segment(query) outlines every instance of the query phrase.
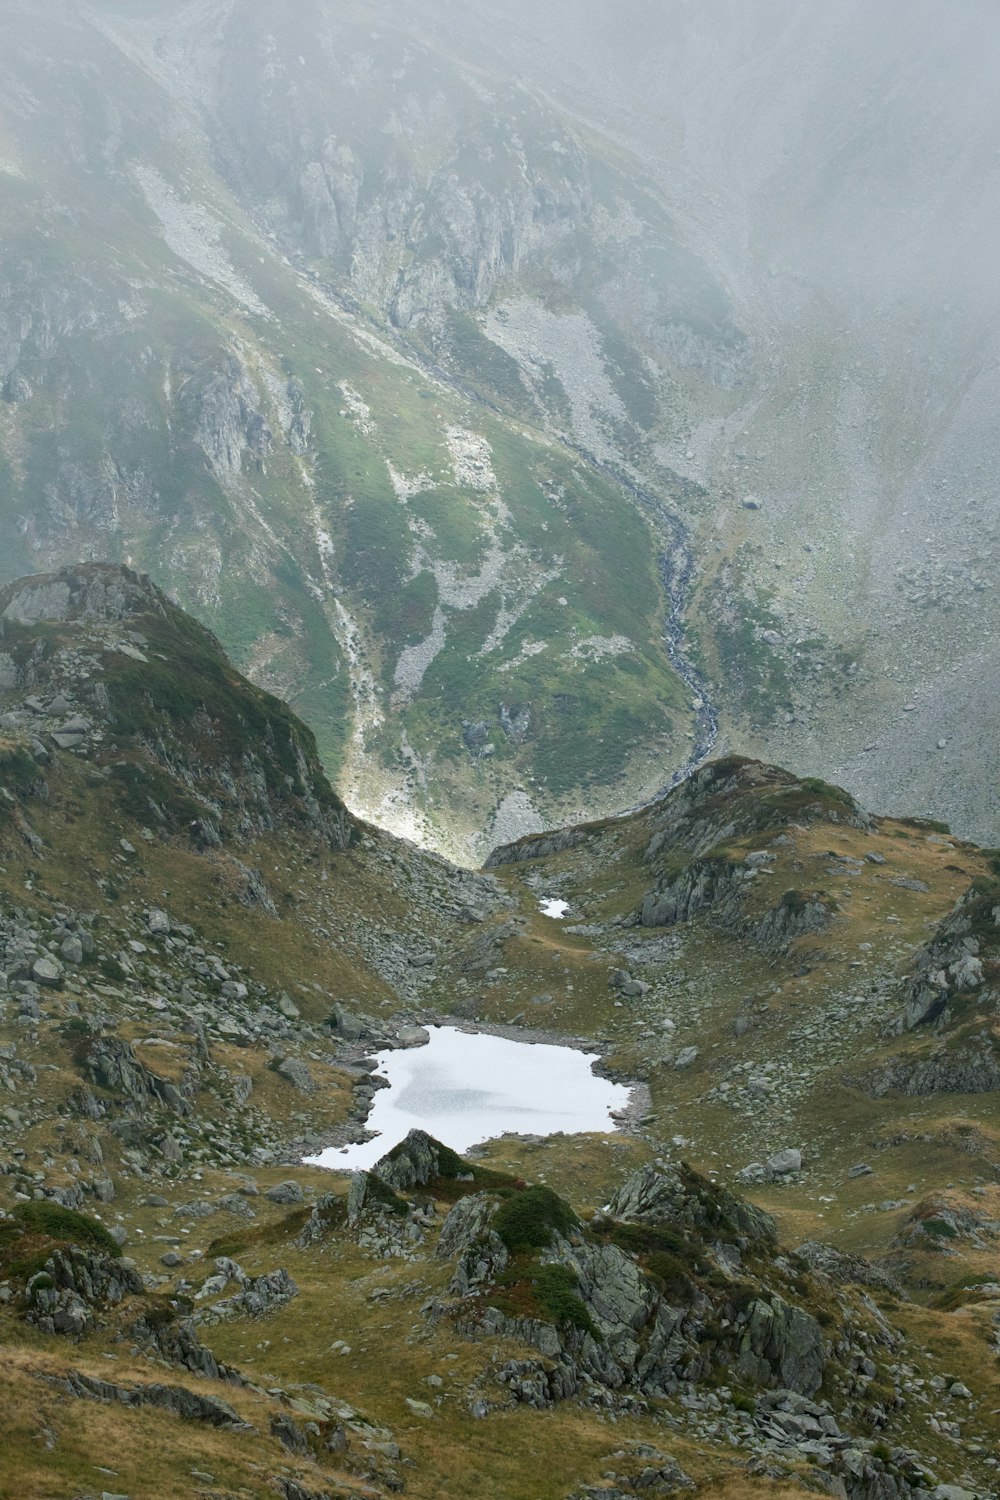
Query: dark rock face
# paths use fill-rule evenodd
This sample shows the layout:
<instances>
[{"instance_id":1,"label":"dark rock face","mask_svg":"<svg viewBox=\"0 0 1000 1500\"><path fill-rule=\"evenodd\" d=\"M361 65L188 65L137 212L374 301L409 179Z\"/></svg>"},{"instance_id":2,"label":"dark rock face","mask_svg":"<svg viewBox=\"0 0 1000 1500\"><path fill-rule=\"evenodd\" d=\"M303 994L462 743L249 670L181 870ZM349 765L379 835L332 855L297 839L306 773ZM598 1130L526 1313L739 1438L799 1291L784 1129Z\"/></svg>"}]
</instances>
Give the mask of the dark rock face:
<instances>
[{"instance_id":1,"label":"dark rock face","mask_svg":"<svg viewBox=\"0 0 1000 1500\"><path fill-rule=\"evenodd\" d=\"M433 1211L412 1208L394 1192L378 1169L390 1161L386 1157L372 1173L359 1172L352 1175L347 1204L347 1226L356 1233L359 1247L371 1256L382 1259L411 1257L424 1241L426 1226L433 1221ZM426 1165L415 1168L408 1162L401 1171L402 1177L411 1177L414 1170L426 1170ZM418 1156L423 1153L422 1141L417 1149ZM412 1132L428 1141L423 1132Z\"/></svg>"},{"instance_id":2,"label":"dark rock face","mask_svg":"<svg viewBox=\"0 0 1000 1500\"><path fill-rule=\"evenodd\" d=\"M617 1191L608 1207L608 1217L624 1222L683 1225L697 1230L711 1240L722 1218L733 1225L751 1242L765 1244L774 1243L777 1228L771 1215L713 1183L709 1194L706 1184L685 1180L682 1169L650 1163L631 1175Z\"/></svg>"},{"instance_id":3,"label":"dark rock face","mask_svg":"<svg viewBox=\"0 0 1000 1500\"><path fill-rule=\"evenodd\" d=\"M485 868L495 868L507 864L525 862L574 848L585 841L587 834L581 829L566 829L555 833L537 836L529 835L516 842L500 846L492 851L485 863Z\"/></svg>"},{"instance_id":4,"label":"dark rock face","mask_svg":"<svg viewBox=\"0 0 1000 1500\"><path fill-rule=\"evenodd\" d=\"M76 1398L132 1407L153 1407L172 1413L184 1420L202 1422L217 1428L251 1430L231 1407L217 1398L205 1396L182 1387L158 1384L129 1386L119 1386L71 1370L64 1381L56 1380L52 1382Z\"/></svg>"},{"instance_id":5,"label":"dark rock face","mask_svg":"<svg viewBox=\"0 0 1000 1500\"><path fill-rule=\"evenodd\" d=\"M978 882L964 894L938 928L930 942L918 950L911 973L903 981L900 993L902 1007L895 1026L897 1033L930 1026L941 1019L953 1004L966 996L985 995L991 979L995 979L1000 958L1000 882Z\"/></svg>"},{"instance_id":6,"label":"dark rock face","mask_svg":"<svg viewBox=\"0 0 1000 1500\"><path fill-rule=\"evenodd\" d=\"M158 1320L150 1322L143 1317L131 1328L131 1335L141 1346L154 1349L158 1355L169 1363L211 1379L239 1386L245 1383L237 1371L218 1362L210 1350L198 1339L193 1320L189 1318L164 1323Z\"/></svg>"},{"instance_id":7,"label":"dark rock face","mask_svg":"<svg viewBox=\"0 0 1000 1500\"><path fill-rule=\"evenodd\" d=\"M748 1320L740 1341L738 1369L758 1384L766 1384L774 1380L785 1388L808 1395L815 1394L822 1382L826 1359L821 1329L813 1317L799 1308L792 1307L777 1296L755 1300L749 1309Z\"/></svg>"},{"instance_id":8,"label":"dark rock face","mask_svg":"<svg viewBox=\"0 0 1000 1500\"><path fill-rule=\"evenodd\" d=\"M48 735L60 751L84 751L110 735L157 763L151 780L144 766L127 773L147 789L144 814L151 826L185 836L202 852L244 844L291 821L321 837L336 853L347 849L358 837L357 825L329 786L311 733L282 704L239 677L216 638L174 606L150 580L124 567L89 564L19 581L0 593L0 637L6 628L12 644L0 659L0 681L34 690L3 717L14 726ZM260 871L229 854L238 898L244 905L278 915ZM44 630L50 626L64 626L54 649ZM86 664L80 662L80 631L86 636ZM63 709L44 709L42 694ZM87 710L66 716L70 707Z\"/></svg>"},{"instance_id":9,"label":"dark rock face","mask_svg":"<svg viewBox=\"0 0 1000 1500\"><path fill-rule=\"evenodd\" d=\"M809 1397L820 1387L828 1355L818 1321L757 1280L731 1292L699 1289L674 1258L664 1265L666 1282L614 1240L617 1233L626 1246L695 1245L719 1264L739 1265L742 1253L772 1255L775 1228L770 1216L689 1171L652 1164L631 1175L598 1221L597 1237L553 1232L548 1247L540 1252L541 1272L558 1267L558 1284L572 1290L576 1311L562 1320L513 1315L482 1299L509 1264L507 1249L493 1225L500 1202L488 1194L475 1194L453 1207L441 1231L437 1255L457 1257L449 1295L470 1301L471 1318L460 1306L453 1313L466 1332L512 1338L538 1351L545 1364L508 1365L506 1383L515 1397L537 1406L597 1386L612 1392L632 1388L653 1397L671 1394L684 1382L702 1380L716 1361L740 1371L761 1386L777 1386ZM757 1295L747 1299L747 1285L756 1286Z\"/></svg>"},{"instance_id":10,"label":"dark rock face","mask_svg":"<svg viewBox=\"0 0 1000 1500\"><path fill-rule=\"evenodd\" d=\"M833 1246L811 1240L797 1247L796 1254L813 1269L819 1271L834 1283L868 1285L900 1295L901 1289L898 1283L890 1273L859 1256L846 1254L837 1250Z\"/></svg>"},{"instance_id":11,"label":"dark rock face","mask_svg":"<svg viewBox=\"0 0 1000 1500\"><path fill-rule=\"evenodd\" d=\"M180 1116L188 1116L192 1109L179 1088L171 1082L158 1078L138 1060L130 1044L115 1037L101 1037L92 1044L87 1060L88 1070L94 1083L112 1093L127 1098L133 1106L143 1107L152 1104L168 1108Z\"/></svg>"},{"instance_id":12,"label":"dark rock face","mask_svg":"<svg viewBox=\"0 0 1000 1500\"><path fill-rule=\"evenodd\" d=\"M373 1171L394 1190L402 1192L418 1186L425 1186L435 1177L440 1175L442 1156L446 1149L424 1131L416 1129L410 1131L405 1140L391 1153L377 1164Z\"/></svg>"}]
</instances>

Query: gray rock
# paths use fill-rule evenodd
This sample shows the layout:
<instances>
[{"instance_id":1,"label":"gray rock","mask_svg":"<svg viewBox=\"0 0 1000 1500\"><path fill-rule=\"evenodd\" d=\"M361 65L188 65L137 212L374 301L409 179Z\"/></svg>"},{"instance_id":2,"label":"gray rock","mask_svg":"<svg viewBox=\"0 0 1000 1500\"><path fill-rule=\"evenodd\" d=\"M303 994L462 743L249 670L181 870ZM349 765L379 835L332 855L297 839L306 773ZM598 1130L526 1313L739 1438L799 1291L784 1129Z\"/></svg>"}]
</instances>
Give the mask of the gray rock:
<instances>
[{"instance_id":1,"label":"gray rock","mask_svg":"<svg viewBox=\"0 0 1000 1500\"><path fill-rule=\"evenodd\" d=\"M64 978L64 969L60 962L51 955L43 954L33 963L31 973L36 983L48 987L59 988Z\"/></svg>"},{"instance_id":2,"label":"gray rock","mask_svg":"<svg viewBox=\"0 0 1000 1500\"><path fill-rule=\"evenodd\" d=\"M775 1176L783 1176L800 1171L802 1167L802 1152L796 1148L784 1148L767 1158L765 1165L766 1170Z\"/></svg>"},{"instance_id":3,"label":"gray rock","mask_svg":"<svg viewBox=\"0 0 1000 1500\"><path fill-rule=\"evenodd\" d=\"M301 1204L304 1200L304 1194L301 1186L296 1180L286 1180L267 1190L264 1196L271 1202L280 1205L292 1205Z\"/></svg>"},{"instance_id":4,"label":"gray rock","mask_svg":"<svg viewBox=\"0 0 1000 1500\"><path fill-rule=\"evenodd\" d=\"M277 1065L276 1073L302 1092L311 1094L314 1090L314 1084L308 1068L305 1063L298 1059L289 1057L281 1060Z\"/></svg>"},{"instance_id":5,"label":"gray rock","mask_svg":"<svg viewBox=\"0 0 1000 1500\"><path fill-rule=\"evenodd\" d=\"M231 1407L217 1398L193 1392L183 1387L171 1387L158 1384L137 1386L117 1386L72 1370L64 1380L52 1380L71 1396L135 1408L149 1406L169 1411L186 1420L203 1422L218 1428L251 1430Z\"/></svg>"},{"instance_id":6,"label":"gray rock","mask_svg":"<svg viewBox=\"0 0 1000 1500\"><path fill-rule=\"evenodd\" d=\"M76 966L83 962L84 954L84 949L80 938L73 933L64 939L60 947L60 953L63 960L68 964Z\"/></svg>"},{"instance_id":7,"label":"gray rock","mask_svg":"<svg viewBox=\"0 0 1000 1500\"><path fill-rule=\"evenodd\" d=\"M741 1336L738 1369L752 1379L761 1383L776 1382L790 1390L811 1396L821 1385L825 1363L825 1352L821 1329L813 1316L773 1295L769 1299L757 1298L748 1310L747 1324Z\"/></svg>"}]
</instances>

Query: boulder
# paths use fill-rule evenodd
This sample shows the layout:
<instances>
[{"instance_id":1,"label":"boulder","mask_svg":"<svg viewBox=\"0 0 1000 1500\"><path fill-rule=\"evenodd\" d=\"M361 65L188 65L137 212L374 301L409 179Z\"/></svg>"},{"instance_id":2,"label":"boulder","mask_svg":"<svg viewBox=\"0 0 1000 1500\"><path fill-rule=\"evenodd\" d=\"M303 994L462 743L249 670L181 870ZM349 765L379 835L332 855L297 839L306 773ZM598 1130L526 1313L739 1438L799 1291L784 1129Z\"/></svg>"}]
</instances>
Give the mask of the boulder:
<instances>
[{"instance_id":1,"label":"boulder","mask_svg":"<svg viewBox=\"0 0 1000 1500\"><path fill-rule=\"evenodd\" d=\"M779 1177L800 1171L802 1167L802 1152L796 1148L785 1148L769 1156L764 1164L767 1171L775 1177Z\"/></svg>"},{"instance_id":2,"label":"boulder","mask_svg":"<svg viewBox=\"0 0 1000 1500\"><path fill-rule=\"evenodd\" d=\"M279 1061L276 1068L277 1073L296 1088L305 1093L312 1093L314 1089L313 1081L307 1065L299 1059L289 1057Z\"/></svg>"},{"instance_id":3,"label":"boulder","mask_svg":"<svg viewBox=\"0 0 1000 1500\"><path fill-rule=\"evenodd\" d=\"M35 982L46 987L57 988L61 985L64 977L64 970L62 965L53 955L43 954L32 965L31 974Z\"/></svg>"},{"instance_id":4,"label":"boulder","mask_svg":"<svg viewBox=\"0 0 1000 1500\"><path fill-rule=\"evenodd\" d=\"M301 1186L296 1180L286 1180L267 1190L265 1196L270 1202L280 1205L294 1205L301 1204L304 1200L304 1194Z\"/></svg>"}]
</instances>

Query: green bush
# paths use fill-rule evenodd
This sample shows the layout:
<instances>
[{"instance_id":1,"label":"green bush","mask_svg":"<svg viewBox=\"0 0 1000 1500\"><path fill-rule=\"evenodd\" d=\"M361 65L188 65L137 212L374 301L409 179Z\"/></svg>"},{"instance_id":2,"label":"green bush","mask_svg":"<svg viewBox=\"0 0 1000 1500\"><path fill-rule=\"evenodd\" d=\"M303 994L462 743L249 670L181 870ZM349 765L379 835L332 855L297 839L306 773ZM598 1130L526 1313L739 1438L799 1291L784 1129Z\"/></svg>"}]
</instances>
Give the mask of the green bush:
<instances>
[{"instance_id":1,"label":"green bush","mask_svg":"<svg viewBox=\"0 0 1000 1500\"><path fill-rule=\"evenodd\" d=\"M579 1222L571 1208L548 1187L537 1185L513 1194L501 1207L494 1222L495 1230L511 1253L541 1249L549 1246L555 1233L568 1234L578 1227Z\"/></svg>"},{"instance_id":2,"label":"green bush","mask_svg":"<svg viewBox=\"0 0 1000 1500\"><path fill-rule=\"evenodd\" d=\"M647 1258L647 1272L656 1280L664 1294L670 1299L685 1302L691 1298L694 1292L694 1285L683 1262L676 1255L663 1251L656 1251Z\"/></svg>"},{"instance_id":3,"label":"green bush","mask_svg":"<svg viewBox=\"0 0 1000 1500\"><path fill-rule=\"evenodd\" d=\"M585 1305L577 1294L578 1280L572 1271L562 1265L550 1264L540 1268L533 1279L533 1292L539 1304L560 1327L572 1326L588 1332L596 1339L599 1335Z\"/></svg>"}]
</instances>

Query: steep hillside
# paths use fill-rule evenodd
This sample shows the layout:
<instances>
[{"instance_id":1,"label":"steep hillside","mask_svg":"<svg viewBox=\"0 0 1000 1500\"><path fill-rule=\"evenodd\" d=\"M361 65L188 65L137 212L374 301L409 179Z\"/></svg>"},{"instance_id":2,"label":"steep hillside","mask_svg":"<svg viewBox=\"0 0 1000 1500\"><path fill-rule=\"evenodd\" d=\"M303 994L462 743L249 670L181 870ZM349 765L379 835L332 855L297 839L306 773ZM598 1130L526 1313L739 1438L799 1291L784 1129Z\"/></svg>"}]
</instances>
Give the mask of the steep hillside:
<instances>
[{"instance_id":1,"label":"steep hillside","mask_svg":"<svg viewBox=\"0 0 1000 1500\"><path fill-rule=\"evenodd\" d=\"M643 801L715 743L841 781L872 806L945 818L965 834L995 842L994 376L999 305L987 247L995 240L998 119L990 80L993 10L980 0L945 21L935 4L748 5L575 6L401 5L385 0L275 6L272 0L58 2L40 39L32 5L10 3L0 21L0 218L6 250L0 281L0 564L7 578L88 557L145 567L222 638L240 666L303 713L342 792L376 820L471 862L514 835Z\"/></svg>"},{"instance_id":2,"label":"steep hillside","mask_svg":"<svg viewBox=\"0 0 1000 1500\"><path fill-rule=\"evenodd\" d=\"M0 520L7 577L88 556L144 567L212 627L251 676L293 702L315 728L326 764L355 804L386 825L474 861L498 840L577 812L615 807L655 791L687 757L694 717L686 668L666 641L658 553L672 536L658 507L637 507L615 479L545 431L544 408L521 386L516 367L460 318L508 269L500 251L540 267L594 195L589 160L560 122L535 105L530 140L552 132L565 139L526 192L514 192L530 150L456 69L421 53L399 85L400 39L388 37L365 116L348 105L355 129L381 138L387 90L419 121L427 89L462 95L446 109L437 162L424 165L445 195L469 129L482 156L503 153L503 180L480 183L471 224L458 217L443 269L439 217L416 200L409 149L387 158L381 183L366 166L367 201L357 209L357 241L339 243L331 203L274 202L274 182L317 184L318 164L288 154L330 137L330 99L355 100L368 68L348 19L336 47L309 6L280 39L295 55L271 60L265 8L243 7L221 40L193 6L158 40L155 10L59 7L39 49L28 10L15 5L2 20L6 95L0 205L7 249L0 295ZM466 365L447 374L425 345L407 350L394 330L407 297L425 303L422 278L435 288L435 318L457 298L453 340L471 347ZM408 270L372 267L370 285L345 273L391 240ZM289 115L286 70L303 53L319 71L294 86L301 120ZM49 58L67 59L55 91ZM494 376L478 379L481 353Z\"/></svg>"},{"instance_id":3,"label":"steep hillside","mask_svg":"<svg viewBox=\"0 0 1000 1500\"><path fill-rule=\"evenodd\" d=\"M862 1500L956 1500L991 1494L996 1474L997 968L1000 958L995 858L924 823L873 819L840 789L747 761L717 761L646 811L501 848L482 874L461 870L357 821L325 781L311 733L280 703L237 674L210 635L134 571L90 565L21 581L0 594L0 1332L4 1348L0 1494L40 1500L57 1495L354 1497L388 1494L502 1500L604 1500L693 1489L718 1497L817 1491ZM426 1042L425 1026L443 1018L588 1044L614 1075L644 1083L650 1103L626 1130L496 1140L464 1160L417 1131L367 1175L323 1171L302 1158L360 1133L376 1087L372 1051ZM565 921L541 914L543 898L569 903Z\"/></svg>"}]
</instances>

